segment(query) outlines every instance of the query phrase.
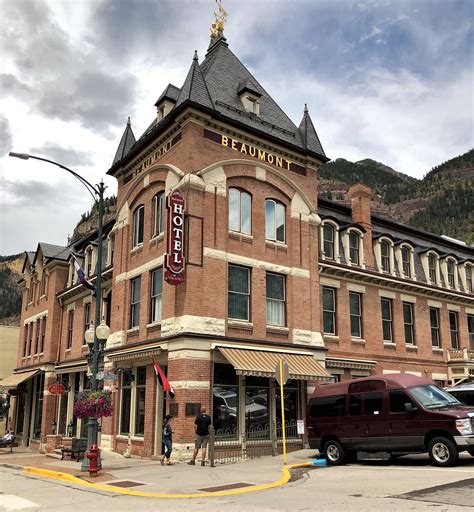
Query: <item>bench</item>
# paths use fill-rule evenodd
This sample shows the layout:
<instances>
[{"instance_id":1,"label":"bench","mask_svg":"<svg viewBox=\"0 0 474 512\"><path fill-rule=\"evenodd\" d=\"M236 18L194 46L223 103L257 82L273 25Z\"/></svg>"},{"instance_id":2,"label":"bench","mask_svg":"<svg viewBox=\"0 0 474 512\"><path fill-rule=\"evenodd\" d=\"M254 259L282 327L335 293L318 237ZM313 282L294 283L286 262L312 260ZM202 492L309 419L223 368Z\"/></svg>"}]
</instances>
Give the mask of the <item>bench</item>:
<instances>
[{"instance_id":1,"label":"bench","mask_svg":"<svg viewBox=\"0 0 474 512\"><path fill-rule=\"evenodd\" d=\"M13 445L15 440L15 437L12 437L12 438L8 440L2 439L0 437L0 448L5 448L9 446L10 446L10 452L12 452Z\"/></svg>"},{"instance_id":2,"label":"bench","mask_svg":"<svg viewBox=\"0 0 474 512\"><path fill-rule=\"evenodd\" d=\"M61 448L61 460L64 460L65 455L70 455L71 460L75 460L79 461L83 459L84 455L87 450L87 439L80 438L78 439L74 439L71 448Z\"/></svg>"}]
</instances>

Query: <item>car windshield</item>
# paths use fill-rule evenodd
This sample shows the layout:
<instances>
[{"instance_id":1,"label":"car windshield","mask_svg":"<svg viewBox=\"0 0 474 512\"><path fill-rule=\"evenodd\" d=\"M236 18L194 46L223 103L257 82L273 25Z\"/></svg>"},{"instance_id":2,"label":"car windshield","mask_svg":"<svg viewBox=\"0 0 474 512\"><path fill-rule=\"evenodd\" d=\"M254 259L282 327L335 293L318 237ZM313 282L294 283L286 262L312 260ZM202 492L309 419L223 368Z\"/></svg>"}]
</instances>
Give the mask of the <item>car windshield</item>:
<instances>
[{"instance_id":1,"label":"car windshield","mask_svg":"<svg viewBox=\"0 0 474 512\"><path fill-rule=\"evenodd\" d=\"M434 408L454 406L461 405L459 401L455 398L441 389L438 388L434 385L427 385L425 386L419 386L412 388L409 390L413 397L425 407L428 408Z\"/></svg>"}]
</instances>

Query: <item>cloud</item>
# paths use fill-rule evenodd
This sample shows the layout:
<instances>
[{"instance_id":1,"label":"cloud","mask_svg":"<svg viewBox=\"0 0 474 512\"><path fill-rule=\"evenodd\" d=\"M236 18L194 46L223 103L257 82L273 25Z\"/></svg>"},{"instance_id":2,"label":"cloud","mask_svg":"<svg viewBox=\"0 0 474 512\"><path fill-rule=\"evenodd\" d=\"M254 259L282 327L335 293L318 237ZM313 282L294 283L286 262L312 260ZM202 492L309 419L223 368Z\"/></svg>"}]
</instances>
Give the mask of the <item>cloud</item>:
<instances>
[{"instance_id":1,"label":"cloud","mask_svg":"<svg viewBox=\"0 0 474 512\"><path fill-rule=\"evenodd\" d=\"M12 144L12 136L8 119L4 115L0 114L0 155L5 154L11 150Z\"/></svg>"},{"instance_id":2,"label":"cloud","mask_svg":"<svg viewBox=\"0 0 474 512\"><path fill-rule=\"evenodd\" d=\"M71 147L65 148L54 143L47 142L40 147L32 148L31 149L30 153L36 156L42 156L51 160L53 160L66 166L76 167L77 166L89 166L93 165L93 161L89 152L79 151Z\"/></svg>"}]
</instances>

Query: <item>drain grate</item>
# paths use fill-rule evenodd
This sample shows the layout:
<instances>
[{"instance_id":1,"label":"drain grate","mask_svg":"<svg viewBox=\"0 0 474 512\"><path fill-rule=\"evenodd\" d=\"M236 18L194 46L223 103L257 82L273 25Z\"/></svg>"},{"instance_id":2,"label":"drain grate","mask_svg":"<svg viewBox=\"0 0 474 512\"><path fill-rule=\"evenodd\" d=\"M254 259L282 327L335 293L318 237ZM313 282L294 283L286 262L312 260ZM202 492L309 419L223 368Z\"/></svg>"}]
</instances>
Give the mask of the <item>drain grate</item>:
<instances>
[{"instance_id":1,"label":"drain grate","mask_svg":"<svg viewBox=\"0 0 474 512\"><path fill-rule=\"evenodd\" d=\"M112 482L108 482L107 485L109 485L119 487L133 487L138 486L145 485L144 483L131 481L123 480L125 481Z\"/></svg>"},{"instance_id":2,"label":"drain grate","mask_svg":"<svg viewBox=\"0 0 474 512\"><path fill-rule=\"evenodd\" d=\"M253 486L256 484L252 484L240 482L240 483L229 484L225 485L207 488L199 489L198 490L205 492L217 492L227 490Z\"/></svg>"}]
</instances>

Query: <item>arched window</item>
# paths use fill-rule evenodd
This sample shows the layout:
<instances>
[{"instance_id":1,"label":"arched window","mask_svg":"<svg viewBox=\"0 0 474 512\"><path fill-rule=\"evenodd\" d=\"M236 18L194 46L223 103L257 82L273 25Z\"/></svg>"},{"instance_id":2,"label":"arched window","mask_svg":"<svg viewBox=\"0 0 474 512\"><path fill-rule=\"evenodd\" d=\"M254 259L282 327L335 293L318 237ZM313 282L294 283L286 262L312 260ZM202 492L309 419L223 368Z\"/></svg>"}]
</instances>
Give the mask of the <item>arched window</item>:
<instances>
[{"instance_id":1,"label":"arched window","mask_svg":"<svg viewBox=\"0 0 474 512\"><path fill-rule=\"evenodd\" d=\"M429 279L431 284L437 284L437 264L438 264L436 256L432 253L431 252L428 256L428 263Z\"/></svg>"},{"instance_id":2,"label":"arched window","mask_svg":"<svg viewBox=\"0 0 474 512\"><path fill-rule=\"evenodd\" d=\"M335 227L331 224L326 222L323 226L323 253L326 259L335 259Z\"/></svg>"},{"instance_id":3,"label":"arched window","mask_svg":"<svg viewBox=\"0 0 474 512\"><path fill-rule=\"evenodd\" d=\"M466 291L472 293L473 291L472 269L472 267L470 264L466 264L465 269L466 287Z\"/></svg>"},{"instance_id":4,"label":"arched window","mask_svg":"<svg viewBox=\"0 0 474 512\"><path fill-rule=\"evenodd\" d=\"M455 288L456 283L455 280L455 270L456 268L454 260L448 258L447 263L447 282L450 288Z\"/></svg>"},{"instance_id":5,"label":"arched window","mask_svg":"<svg viewBox=\"0 0 474 512\"><path fill-rule=\"evenodd\" d=\"M358 233L352 230L349 234L349 256L351 264L360 265L360 237Z\"/></svg>"},{"instance_id":6,"label":"arched window","mask_svg":"<svg viewBox=\"0 0 474 512\"><path fill-rule=\"evenodd\" d=\"M153 197L152 204L152 238L159 236L160 234L164 232L165 218L165 196L164 192L160 192Z\"/></svg>"},{"instance_id":7,"label":"arched window","mask_svg":"<svg viewBox=\"0 0 474 512\"><path fill-rule=\"evenodd\" d=\"M401 254L402 268L404 277L412 277L411 262L411 252L409 248L407 246L403 246L401 249Z\"/></svg>"},{"instance_id":8,"label":"arched window","mask_svg":"<svg viewBox=\"0 0 474 512\"><path fill-rule=\"evenodd\" d=\"M251 233L251 196L247 192L234 188L229 188L229 230L250 235Z\"/></svg>"},{"instance_id":9,"label":"arched window","mask_svg":"<svg viewBox=\"0 0 474 512\"><path fill-rule=\"evenodd\" d=\"M140 205L134 212L133 217L133 248L143 244L144 224L144 205Z\"/></svg>"},{"instance_id":10,"label":"arched window","mask_svg":"<svg viewBox=\"0 0 474 512\"><path fill-rule=\"evenodd\" d=\"M282 242L285 242L285 209L284 205L271 199L267 199L265 202L265 216L266 214L265 235L267 240Z\"/></svg>"},{"instance_id":11,"label":"arched window","mask_svg":"<svg viewBox=\"0 0 474 512\"><path fill-rule=\"evenodd\" d=\"M388 241L384 240L383 240L380 247L381 253L381 267L383 272L390 272L391 269L390 258L391 247Z\"/></svg>"}]
</instances>

